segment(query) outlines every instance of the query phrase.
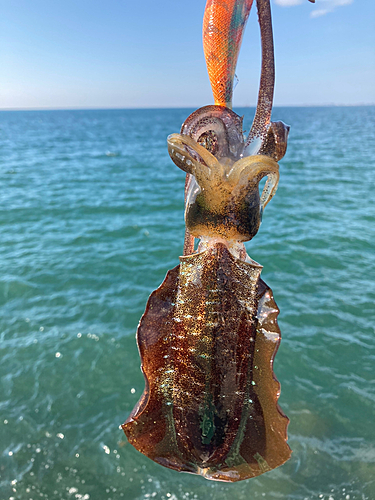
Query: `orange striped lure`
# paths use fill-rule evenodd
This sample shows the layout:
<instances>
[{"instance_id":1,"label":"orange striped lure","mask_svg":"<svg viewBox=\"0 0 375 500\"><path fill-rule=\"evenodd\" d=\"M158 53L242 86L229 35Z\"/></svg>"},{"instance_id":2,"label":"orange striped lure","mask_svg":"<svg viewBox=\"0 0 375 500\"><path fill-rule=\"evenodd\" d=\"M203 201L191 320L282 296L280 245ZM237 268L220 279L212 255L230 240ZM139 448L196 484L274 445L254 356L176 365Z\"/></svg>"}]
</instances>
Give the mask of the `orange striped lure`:
<instances>
[{"instance_id":1,"label":"orange striped lure","mask_svg":"<svg viewBox=\"0 0 375 500\"><path fill-rule=\"evenodd\" d=\"M184 254L175 268L168 272L164 281L150 296L137 330L137 339L145 382L145 391L122 427L129 441L136 449L159 464L174 470L199 474L207 479L233 482L257 476L283 464L292 455L287 440L288 419L279 406L280 385L273 372L273 363L281 338L277 320L279 310L274 300L272 291L261 278L262 266L251 259L244 245L257 234L264 209L276 192L279 179L278 160L284 156L289 128L281 122L271 122L274 81L274 63L270 0L256 0L262 42L262 66L257 108L249 136L244 138L241 118L231 110L234 74L244 29L253 0L208 0L203 22L203 43L215 104L198 109L185 120L180 133L168 136L168 150L173 162L187 174L185 189L185 235ZM259 184L264 177L266 182L260 195Z\"/></svg>"},{"instance_id":2,"label":"orange striped lure","mask_svg":"<svg viewBox=\"0 0 375 500\"><path fill-rule=\"evenodd\" d=\"M203 44L206 63L214 98L216 105L225 106L232 109L233 81L244 30L254 0L208 0L205 9L203 21Z\"/></svg>"}]
</instances>

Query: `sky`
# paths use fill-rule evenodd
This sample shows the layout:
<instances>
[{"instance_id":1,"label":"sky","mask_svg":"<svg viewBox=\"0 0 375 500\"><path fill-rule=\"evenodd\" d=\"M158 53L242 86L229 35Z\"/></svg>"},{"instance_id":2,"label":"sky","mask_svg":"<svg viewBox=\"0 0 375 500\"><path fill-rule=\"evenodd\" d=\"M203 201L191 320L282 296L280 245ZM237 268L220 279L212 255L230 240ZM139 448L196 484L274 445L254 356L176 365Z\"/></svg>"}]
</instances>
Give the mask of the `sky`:
<instances>
[{"instance_id":1,"label":"sky","mask_svg":"<svg viewBox=\"0 0 375 500\"><path fill-rule=\"evenodd\" d=\"M205 0L145 0L137 2L130 0L0 0L0 109L118 108L199 107L213 102L203 54L201 31ZM319 105L350 105L375 104L375 0L316 0L315 5L305 0L272 0L276 69L275 106ZM255 106L257 97L260 72L260 38L254 1L244 38L237 68L239 82L234 93L234 107Z\"/></svg>"}]
</instances>

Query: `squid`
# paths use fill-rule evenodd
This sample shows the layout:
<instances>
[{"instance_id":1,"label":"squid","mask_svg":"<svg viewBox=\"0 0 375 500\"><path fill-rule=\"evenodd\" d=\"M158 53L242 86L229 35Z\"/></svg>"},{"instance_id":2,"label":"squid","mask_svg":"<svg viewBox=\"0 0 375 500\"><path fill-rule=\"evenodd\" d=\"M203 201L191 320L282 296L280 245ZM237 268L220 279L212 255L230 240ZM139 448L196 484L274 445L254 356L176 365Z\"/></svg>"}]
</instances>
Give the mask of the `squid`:
<instances>
[{"instance_id":1,"label":"squid","mask_svg":"<svg viewBox=\"0 0 375 500\"><path fill-rule=\"evenodd\" d=\"M186 173L185 194L185 219L186 229L183 255L178 266L168 272L164 281L150 296L137 330L137 340L145 382L145 391L122 427L130 443L139 451L159 464L172 469L201 475L207 479L233 482L254 477L280 466L290 458L291 450L287 443L288 419L279 406L280 385L273 372L273 363L281 338L277 318L279 311L270 288L261 278L262 266L250 258L243 243L257 235L264 209L276 192L279 179L279 160L285 155L289 128L282 122L271 122L275 74L270 0L256 0L261 35L262 57L260 87L254 121L246 139L243 130L243 119L232 111L233 82L241 41L253 0L207 0L203 23L203 47L215 104L202 107L191 114L183 123L180 134L172 134L167 138L169 154L175 165ZM263 189L259 194L259 182L266 177Z\"/></svg>"}]
</instances>

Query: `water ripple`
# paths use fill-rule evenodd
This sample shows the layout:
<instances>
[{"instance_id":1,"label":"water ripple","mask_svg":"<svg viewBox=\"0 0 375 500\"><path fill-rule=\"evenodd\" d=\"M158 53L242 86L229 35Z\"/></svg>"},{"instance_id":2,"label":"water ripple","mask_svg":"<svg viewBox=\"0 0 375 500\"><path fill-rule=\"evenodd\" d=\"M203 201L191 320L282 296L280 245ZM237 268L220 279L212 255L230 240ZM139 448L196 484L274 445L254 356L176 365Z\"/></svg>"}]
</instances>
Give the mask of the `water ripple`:
<instances>
[{"instance_id":1,"label":"water ripple","mask_svg":"<svg viewBox=\"0 0 375 500\"><path fill-rule=\"evenodd\" d=\"M375 302L373 176L374 108L276 108L274 115L292 125L288 153L280 165L281 177L278 193L266 209L259 235L246 245L252 257L264 266L262 277L272 287L279 307L283 339L274 366L282 385L281 405L291 419L289 430L293 457L286 465L252 481L233 485L206 482L202 479L161 468L127 445L120 426L142 393L143 383L134 334L149 293L161 283L167 270L177 265L183 242L183 174L170 162L166 147L166 135L177 132L190 110L137 110L29 112L0 112L0 181L2 185L0 209L1 264L0 289L0 357L0 481L1 499L136 499L174 500L209 499L278 499L373 500L375 496L375 378L374 306ZM252 110L238 110L248 121Z\"/></svg>"}]
</instances>

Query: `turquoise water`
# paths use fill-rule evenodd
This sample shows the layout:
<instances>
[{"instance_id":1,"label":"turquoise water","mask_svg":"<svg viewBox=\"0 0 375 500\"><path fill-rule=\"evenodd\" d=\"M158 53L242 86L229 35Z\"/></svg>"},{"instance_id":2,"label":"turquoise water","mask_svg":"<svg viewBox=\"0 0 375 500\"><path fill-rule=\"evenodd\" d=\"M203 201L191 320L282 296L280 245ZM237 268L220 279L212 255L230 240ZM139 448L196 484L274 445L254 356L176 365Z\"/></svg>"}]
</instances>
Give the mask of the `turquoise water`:
<instances>
[{"instance_id":1,"label":"turquoise water","mask_svg":"<svg viewBox=\"0 0 375 500\"><path fill-rule=\"evenodd\" d=\"M281 163L281 177L278 193L266 209L259 235L247 245L251 257L265 266L261 277L271 286L281 311L279 318L283 339L275 361L275 371L282 385L281 406L290 418L289 443L294 452L289 463L256 479L234 484L208 482L200 477L168 470L151 462L128 445L119 427L136 403L144 387L135 340L136 327L150 292L160 284L167 270L177 265L183 242L183 175L167 156L166 135L177 131L191 110L145 110L0 112L0 308L0 499L157 500L337 499L375 500L375 454L374 225L374 168L375 108L276 108L273 116L292 125L287 156ZM235 110L246 115L247 129L254 110Z\"/></svg>"}]
</instances>

